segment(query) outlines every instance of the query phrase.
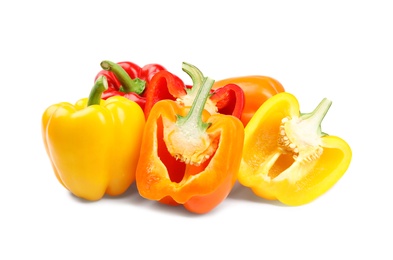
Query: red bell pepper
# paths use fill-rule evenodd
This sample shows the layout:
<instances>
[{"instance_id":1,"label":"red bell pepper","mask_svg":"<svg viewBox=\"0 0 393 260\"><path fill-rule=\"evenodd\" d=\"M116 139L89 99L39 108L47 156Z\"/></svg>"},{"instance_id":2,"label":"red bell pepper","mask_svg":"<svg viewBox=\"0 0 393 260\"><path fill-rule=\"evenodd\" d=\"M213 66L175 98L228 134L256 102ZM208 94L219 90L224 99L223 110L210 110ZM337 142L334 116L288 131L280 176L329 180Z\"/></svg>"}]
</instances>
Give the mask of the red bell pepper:
<instances>
[{"instance_id":1,"label":"red bell pepper","mask_svg":"<svg viewBox=\"0 0 393 260\"><path fill-rule=\"evenodd\" d=\"M108 83L108 88L102 95L102 99L106 99L112 96L123 96L138 103L143 110L146 102L146 90L148 87L152 78L157 72L166 70L166 68L158 64L148 64L142 67L141 67L134 63L126 61L115 63L106 60L101 62L101 67L104 69L98 73L95 80L101 76L106 76Z\"/></svg>"},{"instance_id":2,"label":"red bell pepper","mask_svg":"<svg viewBox=\"0 0 393 260\"><path fill-rule=\"evenodd\" d=\"M185 106L191 106L194 99L201 85L186 86L181 79L167 71L163 70L156 73L152 78L148 89L146 89L146 102L144 110L146 119L147 118L154 104L160 100L164 99L175 100ZM241 117L245 101L243 90L236 84L229 84L210 91L210 96L206 103L206 109L212 114L218 113L228 115L232 115L238 118ZM192 74L199 79L203 78L199 71L196 71ZM195 80L198 82L203 80Z\"/></svg>"}]
</instances>

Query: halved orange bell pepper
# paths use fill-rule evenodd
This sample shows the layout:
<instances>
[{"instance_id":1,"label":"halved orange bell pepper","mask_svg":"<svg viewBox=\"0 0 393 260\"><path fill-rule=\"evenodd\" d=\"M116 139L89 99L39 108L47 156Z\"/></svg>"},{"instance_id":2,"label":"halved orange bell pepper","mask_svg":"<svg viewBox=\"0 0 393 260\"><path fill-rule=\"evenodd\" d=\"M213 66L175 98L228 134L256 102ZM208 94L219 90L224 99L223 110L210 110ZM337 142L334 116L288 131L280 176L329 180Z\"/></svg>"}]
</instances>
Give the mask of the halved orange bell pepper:
<instances>
[{"instance_id":1,"label":"halved orange bell pepper","mask_svg":"<svg viewBox=\"0 0 393 260\"><path fill-rule=\"evenodd\" d=\"M58 181L75 196L88 200L100 200L105 194L116 196L125 192L134 181L136 165L139 158L139 153L145 121L143 111L140 106L136 103L122 96L114 96L105 100L101 99L101 94L107 87L107 82L105 76L100 76L96 81L89 98L80 99L75 105L65 102L52 105L45 110L42 117L42 136L47 153Z\"/></svg>"},{"instance_id":2,"label":"halved orange bell pepper","mask_svg":"<svg viewBox=\"0 0 393 260\"><path fill-rule=\"evenodd\" d=\"M162 100L155 103L147 120L141 147L141 151L136 173L136 180L137 188L141 196L147 199L159 201L166 204L175 205L182 205L191 212L200 214L209 212L224 200L231 190L236 180L236 176L240 163L244 134L244 128L240 120L234 116L216 113L212 115L205 109L205 104L214 81L203 76L197 68L187 63L183 63L183 70L192 78L194 86L199 88L191 107L187 107L178 102L170 100Z\"/></svg>"},{"instance_id":3,"label":"halved orange bell pepper","mask_svg":"<svg viewBox=\"0 0 393 260\"><path fill-rule=\"evenodd\" d=\"M300 113L298 100L290 93L284 92L276 95L267 100L257 111L245 128L245 138L241 164L238 175L238 179L241 184L252 189L255 194L263 198L271 200L278 200L285 204L294 206L309 203L327 191L343 176L350 164L352 156L351 148L346 141L337 136L331 136L321 132L321 123L332 103L330 100L324 99L313 112L305 114Z\"/></svg>"},{"instance_id":4,"label":"halved orange bell pepper","mask_svg":"<svg viewBox=\"0 0 393 260\"><path fill-rule=\"evenodd\" d=\"M234 77L220 80L215 82L212 89L218 89L226 85L230 84L234 84L238 86L243 89L244 95L244 105L242 113L240 119L245 127L251 118L262 104L269 98L277 94L285 91L283 85L277 80L271 77L259 75L252 75L246 76Z\"/></svg>"}]
</instances>

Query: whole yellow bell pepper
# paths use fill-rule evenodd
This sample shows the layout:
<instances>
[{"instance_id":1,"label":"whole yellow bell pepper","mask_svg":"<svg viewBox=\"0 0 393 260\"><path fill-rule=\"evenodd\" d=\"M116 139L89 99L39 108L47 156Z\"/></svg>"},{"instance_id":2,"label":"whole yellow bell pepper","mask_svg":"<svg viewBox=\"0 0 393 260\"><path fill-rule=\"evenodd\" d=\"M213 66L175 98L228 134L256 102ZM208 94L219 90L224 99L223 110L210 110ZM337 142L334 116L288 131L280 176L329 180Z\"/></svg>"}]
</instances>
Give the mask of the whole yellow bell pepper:
<instances>
[{"instance_id":1,"label":"whole yellow bell pepper","mask_svg":"<svg viewBox=\"0 0 393 260\"><path fill-rule=\"evenodd\" d=\"M50 159L55 175L61 184L76 196L88 200L99 200L106 194L113 196L123 194L135 180L135 174L145 122L144 114L141 108L134 102L122 96L115 96L105 100L101 99L101 94L108 88L107 79L103 76L98 78L88 98L81 99L74 105L64 102L53 105L46 109L42 117L42 135L46 151Z\"/></svg>"},{"instance_id":2,"label":"whole yellow bell pepper","mask_svg":"<svg viewBox=\"0 0 393 260\"><path fill-rule=\"evenodd\" d=\"M351 149L347 142L339 137L327 135L321 131L321 123L332 103L330 100L324 99L313 112L305 114L300 113L298 100L291 93L283 92L270 98L258 109L245 128L245 138L241 164L238 174L238 179L241 184L252 189L255 194L263 198L271 200L278 200L285 204L294 206L309 203L327 191L343 176L350 164L352 154Z\"/></svg>"}]
</instances>

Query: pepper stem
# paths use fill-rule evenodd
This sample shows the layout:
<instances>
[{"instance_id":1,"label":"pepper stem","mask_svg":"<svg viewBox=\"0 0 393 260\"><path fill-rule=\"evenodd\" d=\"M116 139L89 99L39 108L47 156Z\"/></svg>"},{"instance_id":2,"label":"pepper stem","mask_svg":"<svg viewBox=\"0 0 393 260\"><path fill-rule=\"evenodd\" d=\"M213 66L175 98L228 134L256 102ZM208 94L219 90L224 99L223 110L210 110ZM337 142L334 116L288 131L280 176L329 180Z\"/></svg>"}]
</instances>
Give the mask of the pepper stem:
<instances>
[{"instance_id":1,"label":"pepper stem","mask_svg":"<svg viewBox=\"0 0 393 260\"><path fill-rule=\"evenodd\" d=\"M188 164L199 166L213 155L216 150L218 145L218 141L210 136L206 130L211 123L202 122L202 114L211 89L215 80L203 76L198 69L191 65L183 62L183 69L193 80L193 84L199 86L198 90L188 113L184 116L177 115L177 121L173 124L167 124L164 128L164 140L170 154L177 159Z\"/></svg>"},{"instance_id":2,"label":"pepper stem","mask_svg":"<svg viewBox=\"0 0 393 260\"><path fill-rule=\"evenodd\" d=\"M145 81L138 78L132 79L130 77L127 73L119 64L106 60L105 60L101 62L101 66L104 70L111 71L116 77L122 85L120 89L120 91L127 93L129 93L133 92L139 95L140 94L144 91L146 83Z\"/></svg>"},{"instance_id":3,"label":"pepper stem","mask_svg":"<svg viewBox=\"0 0 393 260\"><path fill-rule=\"evenodd\" d=\"M208 128L210 124L202 122L202 115L205 105L210 93L210 91L214 83L214 80L208 77L204 77L200 70L194 66L190 64L183 62L182 69L192 78L193 84L193 88L197 86L197 92L193 102L191 108L186 116L178 116L177 125L182 126L188 125L193 126L202 131L204 131Z\"/></svg>"},{"instance_id":4,"label":"pepper stem","mask_svg":"<svg viewBox=\"0 0 393 260\"><path fill-rule=\"evenodd\" d=\"M182 67L183 71L184 71L191 77L193 84L192 88L186 88L187 94L194 97L195 99L195 96L198 92L199 90L202 86L204 80L204 76L202 72L196 67L192 65L185 62L183 62Z\"/></svg>"},{"instance_id":5,"label":"pepper stem","mask_svg":"<svg viewBox=\"0 0 393 260\"><path fill-rule=\"evenodd\" d=\"M99 105L101 100L101 96L104 91L108 89L108 87L107 78L104 76L100 76L95 82L95 83L92 89L91 90L88 100L87 106L95 105Z\"/></svg>"},{"instance_id":6,"label":"pepper stem","mask_svg":"<svg viewBox=\"0 0 393 260\"><path fill-rule=\"evenodd\" d=\"M327 99L325 97L311 113L306 113L301 115L300 118L304 123L305 121L309 129L317 129L317 133L322 136L321 128L321 124L329 109L332 103L332 101Z\"/></svg>"}]
</instances>

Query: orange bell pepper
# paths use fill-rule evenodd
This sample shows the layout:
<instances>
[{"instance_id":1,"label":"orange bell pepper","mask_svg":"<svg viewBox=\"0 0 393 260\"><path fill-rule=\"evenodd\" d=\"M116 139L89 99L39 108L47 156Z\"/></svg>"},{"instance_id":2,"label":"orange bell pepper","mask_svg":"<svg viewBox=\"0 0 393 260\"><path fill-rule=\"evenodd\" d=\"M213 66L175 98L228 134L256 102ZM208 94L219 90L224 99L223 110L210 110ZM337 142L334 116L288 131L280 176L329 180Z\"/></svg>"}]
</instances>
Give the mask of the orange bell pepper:
<instances>
[{"instance_id":1,"label":"orange bell pepper","mask_svg":"<svg viewBox=\"0 0 393 260\"><path fill-rule=\"evenodd\" d=\"M249 76L244 76L229 78L217 81L213 84L213 89L217 89L229 84L235 84L243 89L244 95L244 107L240 118L244 126L248 125L247 124L258 109L267 99L277 94L285 91L283 85L277 80L271 77L258 75L253 75Z\"/></svg>"},{"instance_id":2,"label":"orange bell pepper","mask_svg":"<svg viewBox=\"0 0 393 260\"><path fill-rule=\"evenodd\" d=\"M272 97L260 107L245 128L245 135L243 152L241 164L238 174L238 179L241 184L252 189L255 194L263 198L271 200L278 200L285 204L294 206L305 204L312 201L327 191L343 176L350 164L352 154L351 149L346 141L337 136L330 136L321 131L321 123L332 103L330 100L324 99L312 113L300 114L299 103L291 93L283 92Z\"/></svg>"},{"instance_id":3,"label":"orange bell pepper","mask_svg":"<svg viewBox=\"0 0 393 260\"><path fill-rule=\"evenodd\" d=\"M239 119L231 115L226 115L217 113L212 115L204 108L214 80L203 76L197 68L187 63L183 63L183 70L193 79L193 85L199 88L191 107L187 107L178 102L170 100L160 100L153 106L146 123L136 174L136 180L137 188L141 196L148 199L171 205L182 205L191 212L201 214L209 212L224 200L231 190L236 180L236 176L240 163L244 134L244 127Z\"/></svg>"}]
</instances>

